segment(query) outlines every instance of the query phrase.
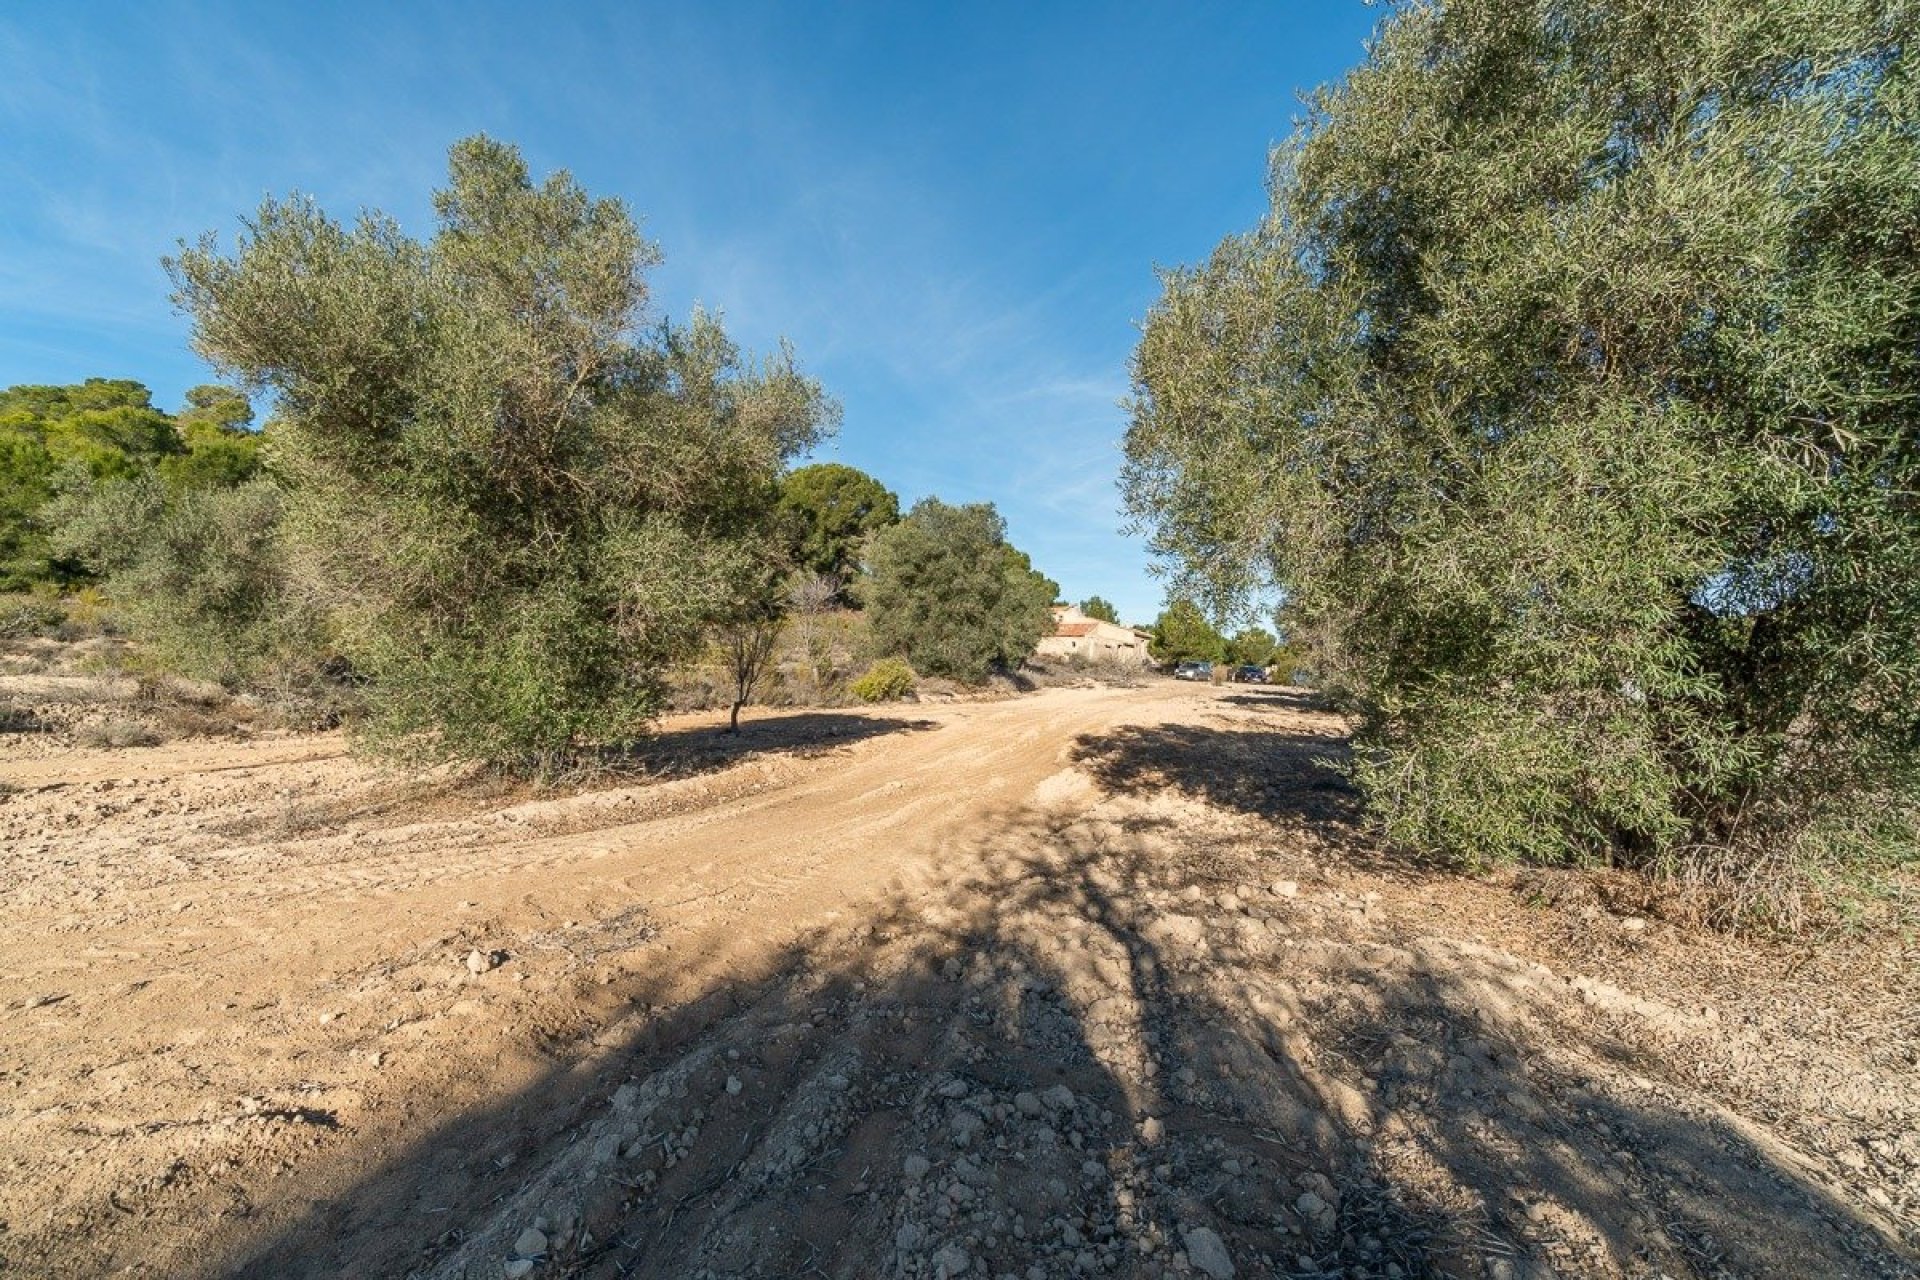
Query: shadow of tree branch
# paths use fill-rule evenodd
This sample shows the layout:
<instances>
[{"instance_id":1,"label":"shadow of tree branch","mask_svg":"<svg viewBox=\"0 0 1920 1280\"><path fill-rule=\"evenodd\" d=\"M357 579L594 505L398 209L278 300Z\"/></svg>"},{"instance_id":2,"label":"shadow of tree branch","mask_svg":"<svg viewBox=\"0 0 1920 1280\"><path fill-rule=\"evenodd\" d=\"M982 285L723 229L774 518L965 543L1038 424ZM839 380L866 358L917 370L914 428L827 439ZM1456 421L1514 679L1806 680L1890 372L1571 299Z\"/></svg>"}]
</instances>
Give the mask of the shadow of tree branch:
<instances>
[{"instance_id":1,"label":"shadow of tree branch","mask_svg":"<svg viewBox=\"0 0 1920 1280\"><path fill-rule=\"evenodd\" d=\"M543 1276L1152 1276L1201 1274L1227 1256L1240 1276L1905 1275L1914 1257L1781 1145L1697 1095L1614 1068L1625 1050L1566 1013L1567 996L1518 959L1442 939L1402 937L1314 904L1257 893L1257 859L1223 893L1219 854L1181 824L1130 823L1097 811L1077 817L1024 809L940 852L939 873L925 885L882 893L857 917L807 931L751 969L692 978L670 958L606 991L599 1052L562 1044L543 1079L485 1110L456 1117L380 1163L348 1194L284 1224L227 1265L242 1276L500 1276L525 1259ZM1201 776L1209 739L1169 728L1081 741L1079 758L1123 788L1157 776L1259 814L1344 824L1347 801L1311 782L1319 743L1254 741L1301 776L1249 791Z\"/></svg>"}]
</instances>

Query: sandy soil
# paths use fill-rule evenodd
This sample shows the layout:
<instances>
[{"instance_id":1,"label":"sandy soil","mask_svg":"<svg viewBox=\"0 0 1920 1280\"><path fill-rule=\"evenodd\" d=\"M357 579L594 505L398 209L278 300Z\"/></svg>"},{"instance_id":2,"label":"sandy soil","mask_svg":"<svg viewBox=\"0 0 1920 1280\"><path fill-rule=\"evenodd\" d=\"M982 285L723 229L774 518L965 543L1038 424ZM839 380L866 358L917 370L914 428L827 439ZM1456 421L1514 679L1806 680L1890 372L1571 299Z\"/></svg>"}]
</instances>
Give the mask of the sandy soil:
<instances>
[{"instance_id":1,"label":"sandy soil","mask_svg":"<svg viewBox=\"0 0 1920 1280\"><path fill-rule=\"evenodd\" d=\"M1342 751L1341 726L1296 693L1155 686L1051 691L1011 701L761 717L735 742L701 721L670 725L644 778L561 796L381 772L321 734L103 751L0 743L0 1068L0 1273L25 1276L1015 1276L1903 1276L1920 1266L1920 1009L1911 944L1882 940L1795 949L1699 938L1613 910L1575 879L1458 880L1382 857L1353 831L1351 796L1315 761Z\"/></svg>"}]
</instances>

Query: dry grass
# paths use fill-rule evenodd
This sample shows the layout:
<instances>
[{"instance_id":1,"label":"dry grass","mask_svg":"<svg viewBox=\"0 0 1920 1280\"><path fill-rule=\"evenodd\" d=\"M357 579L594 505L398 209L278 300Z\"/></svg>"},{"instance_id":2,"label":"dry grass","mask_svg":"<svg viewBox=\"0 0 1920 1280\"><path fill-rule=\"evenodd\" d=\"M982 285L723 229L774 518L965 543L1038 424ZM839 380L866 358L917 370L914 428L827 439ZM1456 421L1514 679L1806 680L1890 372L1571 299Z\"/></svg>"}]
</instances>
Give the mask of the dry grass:
<instances>
[{"instance_id":1,"label":"dry grass","mask_svg":"<svg viewBox=\"0 0 1920 1280\"><path fill-rule=\"evenodd\" d=\"M98 749L118 749L158 746L165 740L158 731L141 721L122 717L110 717L105 720L84 726L76 732L76 738L81 745Z\"/></svg>"},{"instance_id":2,"label":"dry grass","mask_svg":"<svg viewBox=\"0 0 1920 1280\"><path fill-rule=\"evenodd\" d=\"M1032 658L1022 665L1018 674L1034 688L1075 687L1095 684L1130 688L1144 686L1152 677L1152 673L1138 663L1107 660Z\"/></svg>"},{"instance_id":3,"label":"dry grass","mask_svg":"<svg viewBox=\"0 0 1920 1280\"><path fill-rule=\"evenodd\" d=\"M0 695L0 733L14 734L39 731L45 727L31 708L22 705L11 698Z\"/></svg>"}]
</instances>

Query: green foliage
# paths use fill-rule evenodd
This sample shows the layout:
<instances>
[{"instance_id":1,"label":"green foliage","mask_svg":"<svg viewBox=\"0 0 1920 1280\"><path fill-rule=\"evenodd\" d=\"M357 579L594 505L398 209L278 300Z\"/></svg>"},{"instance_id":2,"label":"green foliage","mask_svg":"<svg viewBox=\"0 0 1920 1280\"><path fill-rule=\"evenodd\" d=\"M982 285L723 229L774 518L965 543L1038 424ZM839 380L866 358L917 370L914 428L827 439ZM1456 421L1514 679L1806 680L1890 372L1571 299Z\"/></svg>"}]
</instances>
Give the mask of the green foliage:
<instances>
[{"instance_id":1,"label":"green foliage","mask_svg":"<svg viewBox=\"0 0 1920 1280\"><path fill-rule=\"evenodd\" d=\"M716 603L711 634L712 646L732 688L730 731L738 734L740 710L757 696L772 674L773 657L791 601L785 577L785 561L770 554L757 573L742 573L736 580L732 597ZM775 531L770 519L767 532Z\"/></svg>"},{"instance_id":2,"label":"green foliage","mask_svg":"<svg viewBox=\"0 0 1920 1280\"><path fill-rule=\"evenodd\" d=\"M182 435L190 441L197 434L245 432L254 419L253 407L245 396L232 388L218 385L200 385L187 390L183 407L175 416L175 422Z\"/></svg>"},{"instance_id":3,"label":"green foliage","mask_svg":"<svg viewBox=\"0 0 1920 1280\"><path fill-rule=\"evenodd\" d=\"M1237 665L1252 665L1264 668L1274 661L1279 649L1279 643L1275 636L1260 627L1250 627L1242 630L1228 640L1224 647L1226 662Z\"/></svg>"},{"instance_id":4,"label":"green foliage","mask_svg":"<svg viewBox=\"0 0 1920 1280\"><path fill-rule=\"evenodd\" d=\"M1153 624L1148 653L1157 663L1168 664L1189 661L1221 662L1226 657L1226 642L1193 601L1183 597L1170 602Z\"/></svg>"},{"instance_id":5,"label":"green foliage","mask_svg":"<svg viewBox=\"0 0 1920 1280\"><path fill-rule=\"evenodd\" d=\"M996 668L1011 669L1029 656L1040 638L1052 630L1051 606L1058 586L1033 569L1028 557L1006 543L1004 522L990 504L952 506L929 497L916 504L902 521L878 534L872 546L872 576L866 595L875 642L881 652L905 656L920 673L978 682Z\"/></svg>"},{"instance_id":6,"label":"green foliage","mask_svg":"<svg viewBox=\"0 0 1920 1280\"><path fill-rule=\"evenodd\" d=\"M176 489L198 489L228 487L241 484L258 472L261 464L262 435L248 428L254 416L248 400L237 392L221 386L198 386L188 391L185 406L174 418L186 451L160 460L159 475Z\"/></svg>"},{"instance_id":7,"label":"green foliage","mask_svg":"<svg viewBox=\"0 0 1920 1280\"><path fill-rule=\"evenodd\" d=\"M881 658L848 685L849 693L862 701L872 703L899 700L914 691L917 675L907 663L896 658Z\"/></svg>"},{"instance_id":8,"label":"green foliage","mask_svg":"<svg viewBox=\"0 0 1920 1280\"><path fill-rule=\"evenodd\" d=\"M1920 520L1920 459L1912 429L1920 380L1920 98L1912 8L1870 0L1628 5L1612 0L1453 0L1397 7L1357 71L1316 98L1302 131L1273 161L1271 215L1195 269L1171 273L1139 346L1126 482L1130 508L1189 588L1218 605L1278 583L1298 615L1326 636L1336 687L1359 716L1357 775L1391 836L1472 863L1517 856L1671 865L1784 850L1836 858L1912 837L1898 822L1862 839L1858 812L1907 814L1920 779Z\"/></svg>"},{"instance_id":9,"label":"green foliage","mask_svg":"<svg viewBox=\"0 0 1920 1280\"><path fill-rule=\"evenodd\" d=\"M56 550L105 577L138 636L163 668L229 685L256 683L298 665L316 663L323 651L318 620L291 589L286 547L279 534L285 500L279 486L262 477L226 488L176 490L152 475L81 488L55 502Z\"/></svg>"},{"instance_id":10,"label":"green foliage","mask_svg":"<svg viewBox=\"0 0 1920 1280\"><path fill-rule=\"evenodd\" d=\"M245 398L227 388L201 387L189 393L189 407L176 419L152 407L150 391L138 382L95 378L77 386L16 386L0 392L0 590L16 590L40 583L70 583L84 571L74 562L61 560L52 551L50 505L65 489L157 473L180 489L240 484L257 469L258 435L244 429L252 414ZM217 406L217 416L205 417L205 406Z\"/></svg>"},{"instance_id":11,"label":"green foliage","mask_svg":"<svg viewBox=\"0 0 1920 1280\"><path fill-rule=\"evenodd\" d=\"M148 390L136 382L95 378L79 386L17 386L0 393L0 589L19 589L69 575L52 558L42 511L64 484L87 478L104 479L139 474L164 455L181 452L182 445L169 417L153 408Z\"/></svg>"},{"instance_id":12,"label":"green foliage","mask_svg":"<svg viewBox=\"0 0 1920 1280\"><path fill-rule=\"evenodd\" d=\"M796 468L780 481L780 510L791 540L791 555L795 565L849 584L860 571L862 549L870 535L899 521L898 498L875 479L856 468L836 463L820 463Z\"/></svg>"},{"instance_id":13,"label":"green foliage","mask_svg":"<svg viewBox=\"0 0 1920 1280\"><path fill-rule=\"evenodd\" d=\"M418 243L378 212L342 226L305 198L267 201L227 256L210 235L168 264L199 350L217 366L275 394L274 471L286 484L284 531L296 577L323 609L340 649L367 681L368 740L389 749L547 772L585 751L632 740L658 705L661 672L693 651L773 557L772 515L781 468L820 437L833 408L787 354L751 367L710 315L645 327L645 271L659 260L619 201L592 199L562 172L536 185L515 148L477 137L452 148L449 186L435 195L437 234Z\"/></svg>"},{"instance_id":14,"label":"green foliage","mask_svg":"<svg viewBox=\"0 0 1920 1280\"><path fill-rule=\"evenodd\" d=\"M66 605L58 591L43 584L29 591L0 593L0 639L22 639L31 637L55 635L68 618Z\"/></svg>"},{"instance_id":15,"label":"green foliage","mask_svg":"<svg viewBox=\"0 0 1920 1280\"><path fill-rule=\"evenodd\" d=\"M1322 678L1315 654L1310 646L1297 639L1291 638L1277 645L1269 664L1272 676L1275 682L1302 685L1318 685Z\"/></svg>"},{"instance_id":16,"label":"green foliage","mask_svg":"<svg viewBox=\"0 0 1920 1280\"><path fill-rule=\"evenodd\" d=\"M1119 621L1117 611L1112 603L1097 595L1088 598L1080 603L1079 610L1088 617L1118 625Z\"/></svg>"}]
</instances>

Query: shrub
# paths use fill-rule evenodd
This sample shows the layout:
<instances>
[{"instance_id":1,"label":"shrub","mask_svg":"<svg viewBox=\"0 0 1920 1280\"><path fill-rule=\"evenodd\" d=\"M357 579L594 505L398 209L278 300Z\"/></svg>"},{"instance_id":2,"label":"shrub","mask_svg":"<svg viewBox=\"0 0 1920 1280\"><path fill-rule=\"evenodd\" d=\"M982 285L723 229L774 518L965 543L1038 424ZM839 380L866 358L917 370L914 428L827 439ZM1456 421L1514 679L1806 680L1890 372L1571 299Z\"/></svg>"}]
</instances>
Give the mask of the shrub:
<instances>
[{"instance_id":1,"label":"shrub","mask_svg":"<svg viewBox=\"0 0 1920 1280\"><path fill-rule=\"evenodd\" d=\"M107 576L111 593L154 660L162 668L231 686L262 684L286 669L310 668L324 661L323 627L310 599L294 588L283 528L285 492L271 479L255 479L233 488L173 491L152 476L79 489L54 506L55 546L60 552Z\"/></svg>"},{"instance_id":2,"label":"shrub","mask_svg":"<svg viewBox=\"0 0 1920 1280\"><path fill-rule=\"evenodd\" d=\"M150 727L137 721L119 718L111 718L102 722L83 727L75 735L82 745L104 749L118 749L159 746L163 740L160 734Z\"/></svg>"},{"instance_id":3,"label":"shrub","mask_svg":"<svg viewBox=\"0 0 1920 1280\"><path fill-rule=\"evenodd\" d=\"M39 592L19 592L0 595L0 639L22 639L52 635L65 619L65 612L55 595Z\"/></svg>"},{"instance_id":4,"label":"shrub","mask_svg":"<svg viewBox=\"0 0 1920 1280\"><path fill-rule=\"evenodd\" d=\"M1277 586L1314 642L1317 674L1358 716L1356 771L1376 817L1397 840L1468 863L1511 858L1759 868L1772 878L1782 848L1814 861L1913 849L1912 800L1920 790L1920 525L1912 421L1920 390L1920 149L1913 146L1915 45L1881 5L1801 0L1634 6L1596 0L1452 0L1395 7L1358 71L1316 97L1300 135L1273 158L1270 216L1194 270L1170 273L1135 356L1137 396L1126 448L1128 504L1187 588L1220 607Z\"/></svg>"},{"instance_id":5,"label":"shrub","mask_svg":"<svg viewBox=\"0 0 1920 1280\"><path fill-rule=\"evenodd\" d=\"M916 504L905 519L877 534L871 548L872 577L864 590L873 638L879 652L902 656L919 671L977 683L995 669L1015 669L1053 627L1050 608L1058 586L1034 570L1028 557L1005 542L1005 523L989 503L954 507L929 497Z\"/></svg>"},{"instance_id":6,"label":"shrub","mask_svg":"<svg viewBox=\"0 0 1920 1280\"><path fill-rule=\"evenodd\" d=\"M32 732L43 727L31 708L22 706L9 697L0 694L0 733L23 733Z\"/></svg>"},{"instance_id":7,"label":"shrub","mask_svg":"<svg viewBox=\"0 0 1920 1280\"><path fill-rule=\"evenodd\" d=\"M779 551L773 516L779 470L828 427L834 408L788 354L748 363L709 314L681 326L650 322L644 273L659 260L619 201L592 199L563 173L535 185L515 148L473 137L452 149L448 188L436 194L437 234L422 244L376 213L343 227L306 198L267 202L227 257L210 236L168 264L201 353L276 398L272 467L286 484L285 537L304 592L324 611L330 637L365 682L364 741L390 751L543 772L640 734L662 703L661 674L698 651L705 634Z\"/></svg>"},{"instance_id":8,"label":"shrub","mask_svg":"<svg viewBox=\"0 0 1920 1280\"><path fill-rule=\"evenodd\" d=\"M913 692L916 680L915 672L906 662L891 658L884 658L877 661L849 684L849 692L862 701L870 703L898 700Z\"/></svg>"}]
</instances>

